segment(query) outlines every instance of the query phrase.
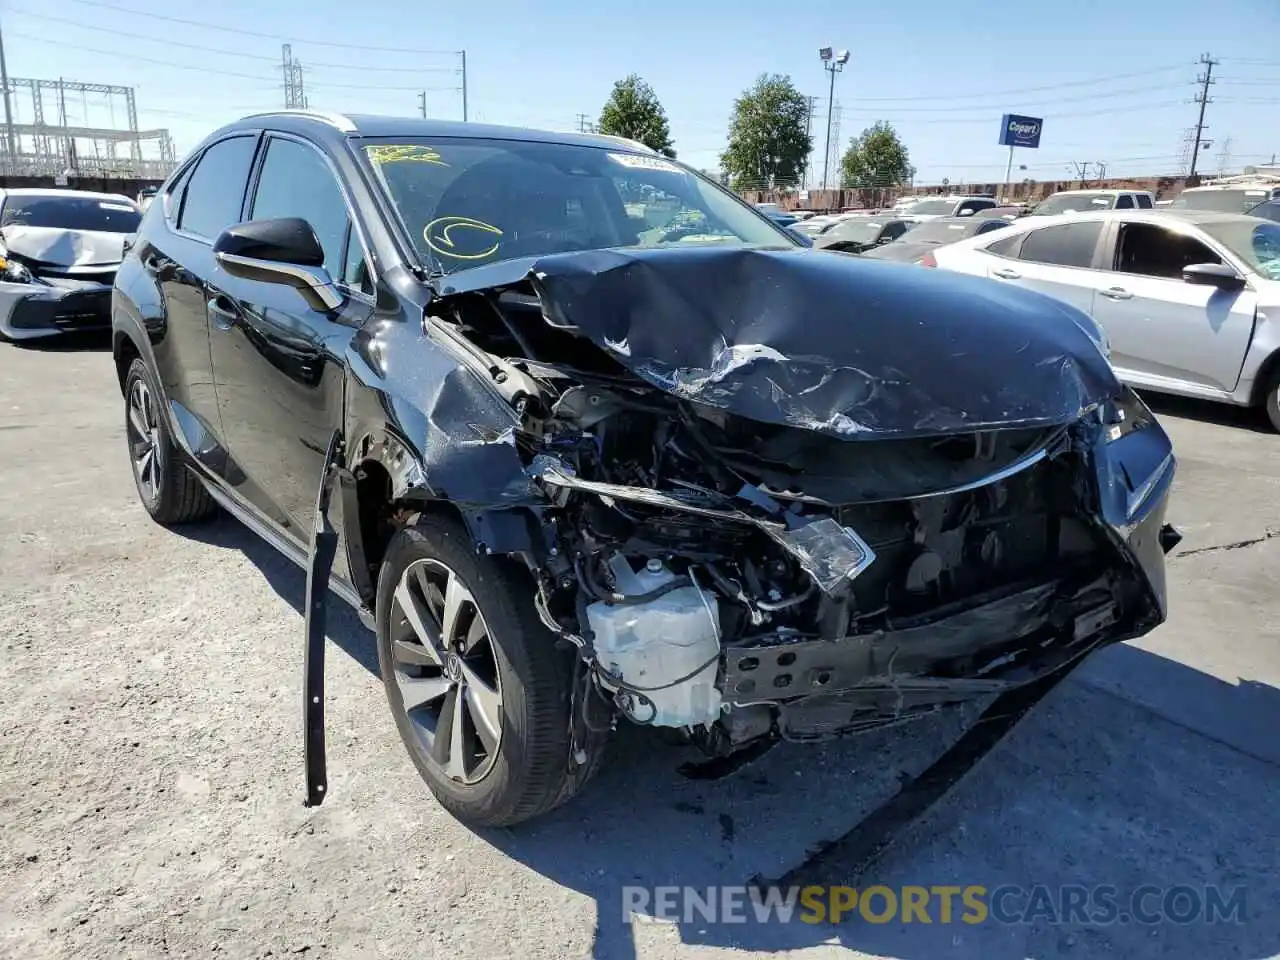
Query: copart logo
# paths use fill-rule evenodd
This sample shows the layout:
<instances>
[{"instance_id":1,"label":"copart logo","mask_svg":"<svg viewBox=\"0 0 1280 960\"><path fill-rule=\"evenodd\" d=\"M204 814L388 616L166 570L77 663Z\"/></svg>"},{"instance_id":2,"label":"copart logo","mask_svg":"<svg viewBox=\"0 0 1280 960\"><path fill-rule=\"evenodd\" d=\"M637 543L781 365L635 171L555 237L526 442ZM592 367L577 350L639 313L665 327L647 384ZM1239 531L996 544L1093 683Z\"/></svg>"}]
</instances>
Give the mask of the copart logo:
<instances>
[{"instance_id":1,"label":"copart logo","mask_svg":"<svg viewBox=\"0 0 1280 960\"><path fill-rule=\"evenodd\" d=\"M1033 138L1039 131L1039 123L1029 123L1015 120L1011 120L1008 125L1008 129L1015 137L1022 138Z\"/></svg>"}]
</instances>

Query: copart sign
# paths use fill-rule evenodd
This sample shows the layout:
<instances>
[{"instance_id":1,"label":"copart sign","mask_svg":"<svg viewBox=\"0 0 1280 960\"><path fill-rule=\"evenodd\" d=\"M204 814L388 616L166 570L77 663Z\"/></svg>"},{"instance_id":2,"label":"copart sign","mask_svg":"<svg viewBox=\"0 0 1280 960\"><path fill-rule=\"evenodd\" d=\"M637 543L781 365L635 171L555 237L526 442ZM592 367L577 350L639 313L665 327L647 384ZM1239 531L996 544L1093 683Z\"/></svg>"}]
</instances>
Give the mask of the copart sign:
<instances>
[{"instance_id":1,"label":"copart sign","mask_svg":"<svg viewBox=\"0 0 1280 960\"><path fill-rule=\"evenodd\" d=\"M1010 114L1006 114L1002 117L999 145L1014 147L1039 148L1044 119Z\"/></svg>"}]
</instances>

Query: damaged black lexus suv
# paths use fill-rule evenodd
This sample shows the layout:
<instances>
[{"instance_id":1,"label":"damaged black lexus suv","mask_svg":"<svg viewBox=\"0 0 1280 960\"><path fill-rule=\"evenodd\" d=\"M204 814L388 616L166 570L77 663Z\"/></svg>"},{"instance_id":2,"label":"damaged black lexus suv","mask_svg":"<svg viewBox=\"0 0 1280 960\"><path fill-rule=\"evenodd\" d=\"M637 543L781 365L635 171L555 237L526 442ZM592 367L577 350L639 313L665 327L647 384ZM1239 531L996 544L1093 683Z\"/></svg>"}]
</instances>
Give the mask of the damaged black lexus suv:
<instances>
[{"instance_id":1,"label":"damaged black lexus suv","mask_svg":"<svg viewBox=\"0 0 1280 960\"><path fill-rule=\"evenodd\" d=\"M1164 556L1178 536L1163 520L1175 463L1169 439L1139 399L1113 376L1102 336L1087 316L1054 300L980 279L813 252L715 183L628 140L434 122L279 113L245 118L208 138L158 193L115 280L114 351L125 401L127 439L141 501L159 523L198 520L220 505L308 570L305 721L310 802L324 799L322 623L328 587L355 606L376 632L382 677L398 729L420 774L447 809L470 824L514 824L570 798L598 766L609 732L621 721L669 728L715 757L778 740L815 740L896 723L1062 671L1099 646L1147 633L1166 616Z\"/></svg>"}]
</instances>

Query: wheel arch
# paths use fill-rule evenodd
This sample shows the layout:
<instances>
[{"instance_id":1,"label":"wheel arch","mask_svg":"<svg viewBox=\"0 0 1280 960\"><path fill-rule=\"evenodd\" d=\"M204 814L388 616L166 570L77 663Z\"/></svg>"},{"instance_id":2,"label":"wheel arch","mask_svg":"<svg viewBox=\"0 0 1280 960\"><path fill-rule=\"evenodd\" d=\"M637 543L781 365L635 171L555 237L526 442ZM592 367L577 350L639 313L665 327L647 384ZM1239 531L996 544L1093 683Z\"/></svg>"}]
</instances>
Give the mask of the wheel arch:
<instances>
[{"instance_id":1,"label":"wheel arch","mask_svg":"<svg viewBox=\"0 0 1280 960\"><path fill-rule=\"evenodd\" d=\"M128 371L134 360L142 357L141 349L128 332L117 328L113 333L112 344L112 354L117 374L118 383L123 394Z\"/></svg>"},{"instance_id":2,"label":"wheel arch","mask_svg":"<svg viewBox=\"0 0 1280 960\"><path fill-rule=\"evenodd\" d=\"M1254 378L1250 394L1249 405L1253 407L1258 407L1265 403L1267 392L1280 376L1280 347L1276 347L1261 363Z\"/></svg>"},{"instance_id":3,"label":"wheel arch","mask_svg":"<svg viewBox=\"0 0 1280 960\"><path fill-rule=\"evenodd\" d=\"M543 556L551 541L545 529L541 508L528 505L496 507L466 503L436 494L430 487L419 455L387 428L366 433L349 446L348 468L344 471L342 521L353 585L371 607L375 599L378 573L395 532L426 514L444 515L463 524L478 549L494 554Z\"/></svg>"}]
</instances>

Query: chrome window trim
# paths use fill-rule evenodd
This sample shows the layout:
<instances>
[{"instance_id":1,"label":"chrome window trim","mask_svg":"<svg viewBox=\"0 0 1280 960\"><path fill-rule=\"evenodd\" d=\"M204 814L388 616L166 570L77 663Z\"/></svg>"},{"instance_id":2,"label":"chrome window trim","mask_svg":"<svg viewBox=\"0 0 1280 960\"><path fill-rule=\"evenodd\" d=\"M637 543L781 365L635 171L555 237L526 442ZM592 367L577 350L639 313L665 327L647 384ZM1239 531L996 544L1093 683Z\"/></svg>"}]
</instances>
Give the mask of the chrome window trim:
<instances>
[{"instance_id":1,"label":"chrome window trim","mask_svg":"<svg viewBox=\"0 0 1280 960\"><path fill-rule=\"evenodd\" d=\"M248 213L251 218L260 182L261 171L268 159L270 147L270 139L277 138L289 140L308 147L321 157L337 185L347 211L348 219L356 233L368 267L370 283L375 292L367 293L349 285L341 278L334 278L334 284L351 295L369 303L375 303L379 276L377 265L372 255L365 230L358 217L349 191L335 164L325 151L309 140L293 133L266 128L264 132L268 141L263 149L261 162L256 165L252 185L253 194L251 198Z\"/></svg>"}]
</instances>

